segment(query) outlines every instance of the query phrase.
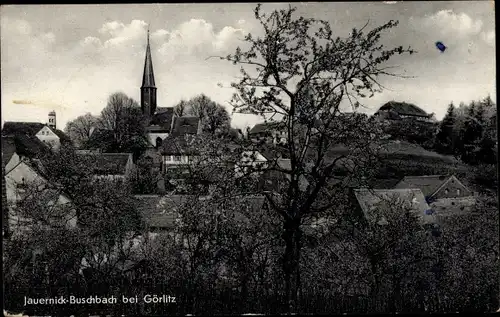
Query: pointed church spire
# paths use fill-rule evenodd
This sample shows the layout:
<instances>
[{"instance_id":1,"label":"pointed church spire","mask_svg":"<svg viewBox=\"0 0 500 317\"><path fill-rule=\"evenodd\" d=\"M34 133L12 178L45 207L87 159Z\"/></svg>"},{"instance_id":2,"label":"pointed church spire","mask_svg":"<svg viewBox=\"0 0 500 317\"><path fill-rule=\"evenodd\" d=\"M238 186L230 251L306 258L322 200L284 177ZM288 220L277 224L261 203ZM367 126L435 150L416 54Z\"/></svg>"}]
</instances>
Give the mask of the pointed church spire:
<instances>
[{"instance_id":1,"label":"pointed church spire","mask_svg":"<svg viewBox=\"0 0 500 317\"><path fill-rule=\"evenodd\" d=\"M143 76L142 87L155 87L155 84L154 75L152 62L150 45L149 36L149 26L148 24L147 37L147 44L145 60L144 71Z\"/></svg>"},{"instance_id":2,"label":"pointed church spire","mask_svg":"<svg viewBox=\"0 0 500 317\"><path fill-rule=\"evenodd\" d=\"M150 117L154 115L156 111L156 91L152 61L150 45L149 36L149 26L148 24L147 37L147 43L143 77L141 89L141 106L143 114L144 114Z\"/></svg>"}]
</instances>

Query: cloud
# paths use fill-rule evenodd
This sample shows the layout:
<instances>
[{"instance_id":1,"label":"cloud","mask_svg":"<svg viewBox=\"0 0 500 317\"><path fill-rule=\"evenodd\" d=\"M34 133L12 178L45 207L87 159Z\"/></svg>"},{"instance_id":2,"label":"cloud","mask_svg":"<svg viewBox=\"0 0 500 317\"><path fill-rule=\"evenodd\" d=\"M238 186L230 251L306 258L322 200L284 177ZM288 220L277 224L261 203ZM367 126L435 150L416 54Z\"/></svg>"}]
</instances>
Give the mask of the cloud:
<instances>
[{"instance_id":1,"label":"cloud","mask_svg":"<svg viewBox=\"0 0 500 317\"><path fill-rule=\"evenodd\" d=\"M32 25L23 20L10 20L9 25L9 32L2 32L2 71L2 105L2 114L17 120L36 121L39 116L44 120L46 114L42 111L50 106L65 105L58 108L58 123L63 124L84 112L99 113L106 104L107 97L113 92L122 91L139 101L140 97L139 91L145 52L147 25L143 20L133 20L128 23L120 21L109 21L96 28L95 32L78 39L70 46L58 46L55 33L36 33ZM203 19L190 19L170 28L162 27L150 30L152 52L157 85L159 106L171 106L182 98L187 99L201 93L208 93L215 100L224 104L230 99L232 89L216 87L218 81L230 82L238 71L229 63L225 63L218 60L205 60L210 55L226 55L238 45L238 40L244 29L239 25L228 25L216 30L213 24ZM7 56L19 56L22 53L22 58L12 58ZM16 98L20 94L24 95L23 100ZM2 18L2 29L6 22Z\"/></svg>"},{"instance_id":2,"label":"cloud","mask_svg":"<svg viewBox=\"0 0 500 317\"><path fill-rule=\"evenodd\" d=\"M437 32L446 35L454 35L465 36L478 34L482 30L483 22L480 20L473 20L470 16L465 13L456 13L451 10L441 10L432 15L429 15L422 18L416 18L415 21L424 27L433 28Z\"/></svg>"}]
</instances>

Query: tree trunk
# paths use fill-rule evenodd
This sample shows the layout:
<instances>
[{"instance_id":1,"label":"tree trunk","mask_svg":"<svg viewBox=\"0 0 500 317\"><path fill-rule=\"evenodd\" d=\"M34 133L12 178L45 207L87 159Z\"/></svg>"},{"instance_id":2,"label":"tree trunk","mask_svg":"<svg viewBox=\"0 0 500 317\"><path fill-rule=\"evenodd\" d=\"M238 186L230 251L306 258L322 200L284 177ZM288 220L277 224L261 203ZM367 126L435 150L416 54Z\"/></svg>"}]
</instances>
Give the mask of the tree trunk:
<instances>
[{"instance_id":1,"label":"tree trunk","mask_svg":"<svg viewBox=\"0 0 500 317\"><path fill-rule=\"evenodd\" d=\"M298 221L286 220L284 226L284 233L283 237L285 241L285 252L283 264L283 268L285 281L285 296L287 311L289 314L297 311L298 292L300 281L299 268L301 233Z\"/></svg>"},{"instance_id":2,"label":"tree trunk","mask_svg":"<svg viewBox=\"0 0 500 317\"><path fill-rule=\"evenodd\" d=\"M379 312L380 308L379 306L380 296L380 284L381 284L379 272L378 268L378 264L376 259L371 259L370 261L373 279L373 283L370 296L371 298L372 305L371 306L371 313L374 313Z\"/></svg>"}]
</instances>

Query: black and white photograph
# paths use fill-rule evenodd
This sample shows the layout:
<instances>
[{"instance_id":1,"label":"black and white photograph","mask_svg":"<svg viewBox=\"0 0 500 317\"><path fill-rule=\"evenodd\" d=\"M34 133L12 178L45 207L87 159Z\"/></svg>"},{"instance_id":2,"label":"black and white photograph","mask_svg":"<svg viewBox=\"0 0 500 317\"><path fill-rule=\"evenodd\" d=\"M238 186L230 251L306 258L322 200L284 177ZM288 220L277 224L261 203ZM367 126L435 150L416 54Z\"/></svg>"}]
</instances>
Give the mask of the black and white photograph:
<instances>
[{"instance_id":1,"label":"black and white photograph","mask_svg":"<svg viewBox=\"0 0 500 317\"><path fill-rule=\"evenodd\" d=\"M3 299L3 316L75 316L324 315L432 313L500 313L500 271L495 26L495 2L485 1L417 1L112 4L13 4L0 6Z\"/></svg>"}]
</instances>

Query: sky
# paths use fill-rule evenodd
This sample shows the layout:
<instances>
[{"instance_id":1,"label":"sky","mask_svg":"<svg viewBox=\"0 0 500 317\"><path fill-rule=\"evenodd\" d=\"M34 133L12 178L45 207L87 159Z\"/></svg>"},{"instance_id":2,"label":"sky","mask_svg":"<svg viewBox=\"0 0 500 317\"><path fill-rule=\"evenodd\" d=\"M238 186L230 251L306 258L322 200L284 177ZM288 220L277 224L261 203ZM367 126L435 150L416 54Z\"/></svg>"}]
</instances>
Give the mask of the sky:
<instances>
[{"instance_id":1,"label":"sky","mask_svg":"<svg viewBox=\"0 0 500 317\"><path fill-rule=\"evenodd\" d=\"M234 90L230 86L240 73L237 65L208 56L225 56L243 44L243 37L249 33L256 35L262 34L262 28L254 16L255 3L214 3L210 4L117 4L95 5L13 5L0 7L1 63L1 108L2 122L9 121L47 122L48 111L56 110L58 128L63 129L67 122L88 112L98 115L105 106L110 94L121 91L140 102L140 88L144 64L147 28L149 24L151 39L151 45L159 107L171 107L182 99L187 99L203 93L232 111L228 103ZM399 20L399 26L383 34L383 42L387 46L411 45L418 53L395 59L396 72L409 78L381 77L380 81L387 89L371 98L361 100L365 107L362 111L373 113L386 102L392 100L410 102L441 119L450 101L456 104L490 96L496 101L495 76L495 30L493 1L409 2L369 2L291 3L298 8L295 15L328 20L335 34L342 37L347 36L354 27L359 28L368 23L368 30L392 20ZM248 115L232 115L232 126L240 128L253 125L263 119ZM289 3L265 3L261 10L266 11L288 7ZM448 49L441 53L435 46L436 41L442 41Z\"/></svg>"}]
</instances>

